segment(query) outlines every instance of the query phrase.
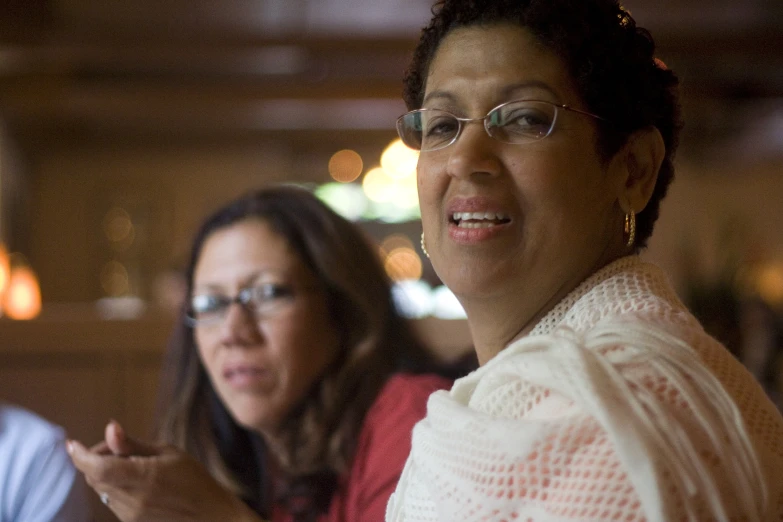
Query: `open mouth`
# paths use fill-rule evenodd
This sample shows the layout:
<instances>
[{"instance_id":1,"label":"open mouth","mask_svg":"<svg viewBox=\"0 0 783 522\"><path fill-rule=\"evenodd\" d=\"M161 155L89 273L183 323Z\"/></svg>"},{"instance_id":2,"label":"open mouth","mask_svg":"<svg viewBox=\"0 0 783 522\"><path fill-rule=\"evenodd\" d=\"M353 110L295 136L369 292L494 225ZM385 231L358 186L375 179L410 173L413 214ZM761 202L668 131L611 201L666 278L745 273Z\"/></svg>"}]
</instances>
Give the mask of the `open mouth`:
<instances>
[{"instance_id":1,"label":"open mouth","mask_svg":"<svg viewBox=\"0 0 783 522\"><path fill-rule=\"evenodd\" d=\"M454 212L450 218L450 222L460 228L488 228L508 223L510 222L510 218L501 213L487 212Z\"/></svg>"}]
</instances>

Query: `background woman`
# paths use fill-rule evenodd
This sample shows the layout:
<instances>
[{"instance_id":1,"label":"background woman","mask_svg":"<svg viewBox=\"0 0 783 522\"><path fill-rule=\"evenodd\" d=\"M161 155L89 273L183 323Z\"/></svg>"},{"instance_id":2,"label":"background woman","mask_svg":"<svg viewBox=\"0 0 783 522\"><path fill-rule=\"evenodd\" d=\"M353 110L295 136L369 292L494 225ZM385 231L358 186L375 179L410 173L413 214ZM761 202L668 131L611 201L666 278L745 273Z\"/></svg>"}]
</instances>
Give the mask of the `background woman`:
<instances>
[{"instance_id":1,"label":"background woman","mask_svg":"<svg viewBox=\"0 0 783 522\"><path fill-rule=\"evenodd\" d=\"M433 19L423 32L405 81L405 100L411 112L398 119L398 131L405 144L420 150L418 177L423 237L435 270L465 308L481 368L429 399L427 417L415 427L411 454L387 513L387 521L525 520L530 521L595 520L779 520L783 515L783 420L748 372L703 329L677 298L664 273L635 256L647 243L671 178L679 125L676 76L655 58L653 40L615 0L448 0L436 4Z\"/></svg>"},{"instance_id":2,"label":"background woman","mask_svg":"<svg viewBox=\"0 0 783 522\"><path fill-rule=\"evenodd\" d=\"M73 442L73 459L95 489L122 520L257 520L256 514L272 520L380 520L409 450L411 428L424 414L426 397L434 390L450 386L450 380L422 372L432 366L428 355L393 306L389 283L374 249L358 228L337 215L311 194L297 188L275 187L250 194L219 210L205 222L195 239L187 272L189 303L166 354L159 435L166 447L150 447L127 438L115 422L107 426L106 441L90 452ZM194 460L173 447L185 450Z\"/></svg>"}]
</instances>

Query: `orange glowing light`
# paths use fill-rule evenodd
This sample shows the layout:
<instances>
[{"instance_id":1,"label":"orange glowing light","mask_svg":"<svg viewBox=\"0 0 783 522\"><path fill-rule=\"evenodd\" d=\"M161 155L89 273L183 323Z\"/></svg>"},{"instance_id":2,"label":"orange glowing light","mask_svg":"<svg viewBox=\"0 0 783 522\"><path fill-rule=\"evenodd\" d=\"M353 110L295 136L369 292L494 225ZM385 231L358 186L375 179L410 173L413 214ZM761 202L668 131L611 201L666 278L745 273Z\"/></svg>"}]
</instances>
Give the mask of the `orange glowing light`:
<instances>
[{"instance_id":1,"label":"orange glowing light","mask_svg":"<svg viewBox=\"0 0 783 522\"><path fill-rule=\"evenodd\" d=\"M757 275L757 285L758 291L762 299L774 306L780 305L783 301L783 261L774 263L770 263L760 268Z\"/></svg>"},{"instance_id":2,"label":"orange glowing light","mask_svg":"<svg viewBox=\"0 0 783 522\"><path fill-rule=\"evenodd\" d=\"M396 249L401 248L408 248L412 250L414 246L409 238L403 234L396 233L388 236L383 239L380 246L382 257L385 259L387 255Z\"/></svg>"},{"instance_id":3,"label":"orange glowing light","mask_svg":"<svg viewBox=\"0 0 783 522\"><path fill-rule=\"evenodd\" d=\"M12 269L10 274L9 281L4 298L4 311L6 315L12 319L21 320L29 320L39 315L41 311L41 296L39 284L36 276L32 269L26 266L20 266Z\"/></svg>"},{"instance_id":4,"label":"orange glowing light","mask_svg":"<svg viewBox=\"0 0 783 522\"><path fill-rule=\"evenodd\" d=\"M414 250L406 247L393 249L387 256L384 263L385 270L391 279L397 281L413 279L413 280L421 278L422 274L422 265L421 260Z\"/></svg>"},{"instance_id":5,"label":"orange glowing light","mask_svg":"<svg viewBox=\"0 0 783 522\"><path fill-rule=\"evenodd\" d=\"M4 245L0 242L0 303L2 300L2 296L7 285L9 281L10 275L10 261L8 253Z\"/></svg>"},{"instance_id":6,"label":"orange glowing light","mask_svg":"<svg viewBox=\"0 0 783 522\"><path fill-rule=\"evenodd\" d=\"M346 149L336 152L330 159L328 165L329 172L332 178L341 183L349 183L355 180L361 175L363 168L363 162L361 157L356 151Z\"/></svg>"}]
</instances>

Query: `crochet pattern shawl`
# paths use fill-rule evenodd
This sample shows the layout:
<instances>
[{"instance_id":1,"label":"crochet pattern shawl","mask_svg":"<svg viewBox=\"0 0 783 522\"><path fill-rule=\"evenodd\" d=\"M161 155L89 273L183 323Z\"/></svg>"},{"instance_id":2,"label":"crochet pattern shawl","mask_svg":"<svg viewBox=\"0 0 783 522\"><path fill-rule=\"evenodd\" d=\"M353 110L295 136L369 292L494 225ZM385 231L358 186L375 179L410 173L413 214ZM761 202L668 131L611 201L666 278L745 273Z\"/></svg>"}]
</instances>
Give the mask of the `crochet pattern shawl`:
<instances>
[{"instance_id":1,"label":"crochet pattern shawl","mask_svg":"<svg viewBox=\"0 0 783 522\"><path fill-rule=\"evenodd\" d=\"M586 521L783 520L783 418L748 371L721 345L707 334L676 296L663 271L633 255L614 262L587 279L539 322L529 336L513 343L477 371L457 381L450 392L440 391L430 396L427 416L414 427L411 454L387 510L386 521Z\"/></svg>"}]
</instances>

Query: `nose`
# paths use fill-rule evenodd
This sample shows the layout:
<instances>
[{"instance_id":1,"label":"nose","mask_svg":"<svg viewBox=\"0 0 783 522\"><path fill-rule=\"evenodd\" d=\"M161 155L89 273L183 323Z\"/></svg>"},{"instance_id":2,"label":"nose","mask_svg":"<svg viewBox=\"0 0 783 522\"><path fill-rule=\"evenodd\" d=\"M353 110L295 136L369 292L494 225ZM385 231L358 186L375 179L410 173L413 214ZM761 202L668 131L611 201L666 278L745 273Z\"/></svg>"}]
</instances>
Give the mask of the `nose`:
<instances>
[{"instance_id":1,"label":"nose","mask_svg":"<svg viewBox=\"0 0 783 522\"><path fill-rule=\"evenodd\" d=\"M455 142L445 149L449 155L447 166L448 173L453 177L463 179L493 177L498 175L501 171L501 161L497 154L498 141L489 136L485 128L482 120L473 120L468 122L463 122L462 130Z\"/></svg>"},{"instance_id":2,"label":"nose","mask_svg":"<svg viewBox=\"0 0 783 522\"><path fill-rule=\"evenodd\" d=\"M262 334L255 317L252 312L239 303L234 302L227 308L225 316L221 324L221 342L225 347L236 346L246 346L257 344L261 340Z\"/></svg>"}]
</instances>

